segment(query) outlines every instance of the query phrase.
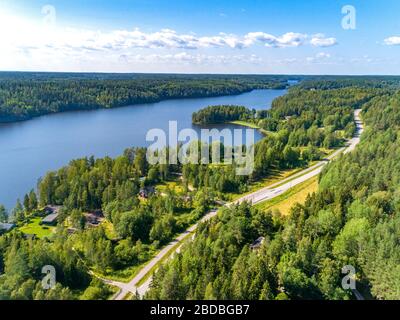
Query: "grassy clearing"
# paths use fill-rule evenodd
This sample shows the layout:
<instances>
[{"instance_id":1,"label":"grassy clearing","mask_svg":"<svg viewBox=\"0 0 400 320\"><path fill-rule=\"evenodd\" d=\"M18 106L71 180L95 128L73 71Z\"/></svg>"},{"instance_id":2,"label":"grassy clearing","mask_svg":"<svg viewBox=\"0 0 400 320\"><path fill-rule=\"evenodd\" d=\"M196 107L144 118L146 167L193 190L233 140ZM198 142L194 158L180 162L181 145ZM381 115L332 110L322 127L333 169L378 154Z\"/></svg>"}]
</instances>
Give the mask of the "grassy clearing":
<instances>
[{"instance_id":1,"label":"grassy clearing","mask_svg":"<svg viewBox=\"0 0 400 320\"><path fill-rule=\"evenodd\" d=\"M159 184L156 186L156 190L160 193L165 193L167 189L175 191L177 193L183 192L184 190L180 180L176 180L172 181L168 181L161 184Z\"/></svg>"},{"instance_id":2,"label":"grassy clearing","mask_svg":"<svg viewBox=\"0 0 400 320\"><path fill-rule=\"evenodd\" d=\"M97 277L110 280L127 283L131 281L149 261L154 258L154 257L158 251L153 250L149 255L148 259L142 263L137 265L132 266L119 270L107 270L103 271L97 270L92 270L92 271Z\"/></svg>"},{"instance_id":3,"label":"grassy clearing","mask_svg":"<svg viewBox=\"0 0 400 320\"><path fill-rule=\"evenodd\" d=\"M146 262L140 265L139 265L128 267L124 269L115 271L115 270L103 272L101 272L98 270L91 270L92 273L97 277L102 279L106 279L114 281L123 282L127 282L131 281L144 266L148 261L146 261Z\"/></svg>"},{"instance_id":4,"label":"grassy clearing","mask_svg":"<svg viewBox=\"0 0 400 320\"><path fill-rule=\"evenodd\" d=\"M304 203L308 195L313 193L317 191L318 187L318 177L313 177L315 178L310 179L303 183L296 186L285 193L275 198L261 203L256 205L257 208L265 210L272 210L276 209L280 211L282 215L287 215L295 203Z\"/></svg>"},{"instance_id":5,"label":"grassy clearing","mask_svg":"<svg viewBox=\"0 0 400 320\"><path fill-rule=\"evenodd\" d=\"M274 133L270 131L268 131L260 127L256 124L249 122L245 121L241 121L239 120L237 121L228 122L231 124L238 125L250 128L255 129L259 131L265 135L272 134Z\"/></svg>"},{"instance_id":6,"label":"grassy clearing","mask_svg":"<svg viewBox=\"0 0 400 320\"><path fill-rule=\"evenodd\" d=\"M34 234L36 237L41 238L50 237L53 233L55 227L50 226L40 225L42 218L38 217L34 218L31 218L29 222L23 226L19 228L19 232L20 231L25 234Z\"/></svg>"},{"instance_id":7,"label":"grassy clearing","mask_svg":"<svg viewBox=\"0 0 400 320\"><path fill-rule=\"evenodd\" d=\"M255 129L259 129L261 128L257 125L253 123L244 121L236 120L238 121L234 121L230 122L232 124L239 125Z\"/></svg>"}]
</instances>

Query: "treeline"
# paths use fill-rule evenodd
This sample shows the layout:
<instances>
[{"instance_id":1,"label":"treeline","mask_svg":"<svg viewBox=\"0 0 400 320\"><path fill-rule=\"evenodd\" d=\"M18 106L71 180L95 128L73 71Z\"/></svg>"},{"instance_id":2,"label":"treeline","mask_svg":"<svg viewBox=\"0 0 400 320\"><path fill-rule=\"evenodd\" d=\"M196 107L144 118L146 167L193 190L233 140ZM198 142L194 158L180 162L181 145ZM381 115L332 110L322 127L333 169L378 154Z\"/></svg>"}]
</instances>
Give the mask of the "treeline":
<instances>
[{"instance_id":1,"label":"treeline","mask_svg":"<svg viewBox=\"0 0 400 320\"><path fill-rule=\"evenodd\" d=\"M118 107L142 103L155 102L175 98L188 98L230 95L238 94L260 88L285 88L287 84L287 77L281 76L220 76L138 75L94 74L19 73L0 73L0 122L6 122L22 120L45 114L67 111Z\"/></svg>"},{"instance_id":2,"label":"treeline","mask_svg":"<svg viewBox=\"0 0 400 320\"><path fill-rule=\"evenodd\" d=\"M368 89L355 87L327 90L306 90L299 88L293 87L286 96L279 97L273 101L271 110L265 111L265 118L259 121L259 126L269 131L280 130L284 130L290 132L289 137L289 142L293 145L306 145L309 143L316 146L322 146L329 148L337 146L341 143L343 138L351 138L354 134L355 130L354 117L354 110L362 107L363 105L374 97L382 95L388 92L387 89Z\"/></svg>"},{"instance_id":3,"label":"treeline","mask_svg":"<svg viewBox=\"0 0 400 320\"><path fill-rule=\"evenodd\" d=\"M241 120L245 121L253 117L251 111L244 106L224 105L218 106L210 106L192 114L192 123L201 125L210 124L214 124L227 122Z\"/></svg>"},{"instance_id":4,"label":"treeline","mask_svg":"<svg viewBox=\"0 0 400 320\"><path fill-rule=\"evenodd\" d=\"M362 116L367 128L357 149L328 165L321 174L319 191L309 197L304 205L295 204L289 216L281 216L278 211L266 212L251 208L246 204L221 210L217 218L200 226L195 239L156 273L150 291L147 295L148 299L346 299L354 299L351 290L344 290L341 285L343 266L352 265L356 272L357 288L366 298L370 296L377 299L399 299L400 273L398 266L400 262L400 218L399 214L400 164L400 92L375 96L364 104ZM265 239L260 249L251 251L250 246L259 236Z\"/></svg>"},{"instance_id":5,"label":"treeline","mask_svg":"<svg viewBox=\"0 0 400 320\"><path fill-rule=\"evenodd\" d=\"M400 77L396 76L356 76L352 77L346 76L315 76L309 78L306 80L301 82L298 86L302 89L328 90L335 89L352 87L373 88L392 89L396 89L400 88Z\"/></svg>"}]
</instances>

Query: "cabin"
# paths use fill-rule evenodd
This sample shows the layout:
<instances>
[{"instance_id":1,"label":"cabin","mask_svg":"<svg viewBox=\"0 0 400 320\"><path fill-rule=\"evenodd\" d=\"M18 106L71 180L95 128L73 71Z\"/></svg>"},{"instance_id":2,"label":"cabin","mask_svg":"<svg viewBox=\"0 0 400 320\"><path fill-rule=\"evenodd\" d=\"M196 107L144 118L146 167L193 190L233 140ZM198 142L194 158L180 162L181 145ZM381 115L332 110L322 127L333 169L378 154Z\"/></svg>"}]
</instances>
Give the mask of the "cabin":
<instances>
[{"instance_id":1,"label":"cabin","mask_svg":"<svg viewBox=\"0 0 400 320\"><path fill-rule=\"evenodd\" d=\"M62 207L62 206L51 205L44 207L44 213L47 215L54 214L58 214L60 211Z\"/></svg>"},{"instance_id":2,"label":"cabin","mask_svg":"<svg viewBox=\"0 0 400 320\"><path fill-rule=\"evenodd\" d=\"M42 218L41 224L50 225L54 225L57 223L58 217L62 208L62 206L54 205L48 205L43 210L46 215L43 219Z\"/></svg>"},{"instance_id":3,"label":"cabin","mask_svg":"<svg viewBox=\"0 0 400 320\"><path fill-rule=\"evenodd\" d=\"M10 231L16 227L16 225L11 223L0 223L0 234L5 233Z\"/></svg>"},{"instance_id":4,"label":"cabin","mask_svg":"<svg viewBox=\"0 0 400 320\"><path fill-rule=\"evenodd\" d=\"M264 237L260 237L254 241L250 246L250 249L253 250L259 250L263 244L265 240L265 238Z\"/></svg>"},{"instance_id":5,"label":"cabin","mask_svg":"<svg viewBox=\"0 0 400 320\"><path fill-rule=\"evenodd\" d=\"M91 225L92 226L97 226L104 220L104 216L101 210L97 210L99 211L96 211L84 214L87 224Z\"/></svg>"},{"instance_id":6,"label":"cabin","mask_svg":"<svg viewBox=\"0 0 400 320\"><path fill-rule=\"evenodd\" d=\"M59 213L53 213L48 215L40 221L42 222L40 223L47 225L54 225L56 224L58 219Z\"/></svg>"}]
</instances>

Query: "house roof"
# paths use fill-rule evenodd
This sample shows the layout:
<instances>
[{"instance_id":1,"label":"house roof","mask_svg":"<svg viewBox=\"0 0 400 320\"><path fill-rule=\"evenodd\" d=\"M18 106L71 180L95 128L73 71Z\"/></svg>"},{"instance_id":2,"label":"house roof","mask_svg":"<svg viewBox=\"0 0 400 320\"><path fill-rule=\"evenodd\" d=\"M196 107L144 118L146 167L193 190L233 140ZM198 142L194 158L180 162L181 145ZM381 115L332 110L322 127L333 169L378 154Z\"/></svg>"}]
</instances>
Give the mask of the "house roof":
<instances>
[{"instance_id":1,"label":"house roof","mask_svg":"<svg viewBox=\"0 0 400 320\"><path fill-rule=\"evenodd\" d=\"M58 213L54 213L52 214L51 214L42 219L42 222L45 223L50 223L55 222L59 215Z\"/></svg>"},{"instance_id":2,"label":"house roof","mask_svg":"<svg viewBox=\"0 0 400 320\"><path fill-rule=\"evenodd\" d=\"M49 213L59 213L59 212L62 207L63 206L55 205L49 205L45 207L44 210Z\"/></svg>"}]
</instances>

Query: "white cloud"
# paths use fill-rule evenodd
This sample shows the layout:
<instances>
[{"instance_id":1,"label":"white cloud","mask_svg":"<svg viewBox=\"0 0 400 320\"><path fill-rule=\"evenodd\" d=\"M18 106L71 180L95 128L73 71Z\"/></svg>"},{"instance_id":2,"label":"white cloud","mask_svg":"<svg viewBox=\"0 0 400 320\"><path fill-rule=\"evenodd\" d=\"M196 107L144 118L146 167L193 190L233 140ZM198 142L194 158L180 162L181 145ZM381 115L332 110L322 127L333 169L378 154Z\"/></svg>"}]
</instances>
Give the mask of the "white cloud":
<instances>
[{"instance_id":1,"label":"white cloud","mask_svg":"<svg viewBox=\"0 0 400 320\"><path fill-rule=\"evenodd\" d=\"M321 52L317 54L316 57L322 59L326 58L330 58L331 56L331 54L323 52Z\"/></svg>"},{"instance_id":2,"label":"white cloud","mask_svg":"<svg viewBox=\"0 0 400 320\"><path fill-rule=\"evenodd\" d=\"M323 52L319 52L321 53L317 53L315 56L311 57L307 57L306 60L308 63L312 63L325 64L330 63L331 54Z\"/></svg>"},{"instance_id":3,"label":"white cloud","mask_svg":"<svg viewBox=\"0 0 400 320\"><path fill-rule=\"evenodd\" d=\"M240 49L259 44L272 48L296 47L310 43L314 46L327 46L336 44L336 38L326 38L321 34L310 36L306 34L291 32L278 36L259 31L251 32L241 36L233 34L219 33L214 35L200 36L192 34L179 33L170 29L164 29L154 32L144 32L137 28L132 30L117 30L106 32L96 30L65 28L59 28L41 23L0 14L0 27L8 32L1 33L0 38L2 48L11 49L32 49L61 50L68 52L72 50L93 51L110 51L108 50L119 51L137 48L160 49L191 49L214 48L225 48Z\"/></svg>"},{"instance_id":4,"label":"white cloud","mask_svg":"<svg viewBox=\"0 0 400 320\"><path fill-rule=\"evenodd\" d=\"M267 61L244 49L259 46L256 52L262 55L260 48L294 48L302 46L315 46L315 37L327 45L329 41L322 34L312 35L295 32L290 32L279 35L274 35L261 31L251 32L241 35L226 33L218 33L207 35L200 35L188 32L181 33L171 29L163 29L151 32L146 32L140 29L103 31L103 30L68 28L55 25L49 25L42 22L25 19L0 12L0 27L8 32L0 33L0 40L2 44L0 52L0 69L7 70L66 70L83 71L144 70L142 64L148 66L146 70L171 70L170 65L174 66L173 70L180 70L184 67L190 71L193 65L199 71L203 71L202 66L209 66L208 71L240 70L244 66L252 72L258 72L261 65L268 65ZM218 54L213 50L207 49L221 49ZM265 49L265 55L270 54ZM306 58L301 58L303 64Z\"/></svg>"},{"instance_id":5,"label":"white cloud","mask_svg":"<svg viewBox=\"0 0 400 320\"><path fill-rule=\"evenodd\" d=\"M324 34L315 34L317 35L313 35L310 41L311 45L315 46L316 47L328 47L333 46L337 44L337 39L332 37L326 38Z\"/></svg>"},{"instance_id":6,"label":"white cloud","mask_svg":"<svg viewBox=\"0 0 400 320\"><path fill-rule=\"evenodd\" d=\"M244 38L244 43L248 46L254 44L258 42L263 43L267 47L279 48L286 47L297 47L301 45L306 41L307 35L298 33L290 32L278 37L262 32L252 32L247 34Z\"/></svg>"},{"instance_id":7,"label":"white cloud","mask_svg":"<svg viewBox=\"0 0 400 320\"><path fill-rule=\"evenodd\" d=\"M400 45L400 36L391 36L393 37L389 37L384 40L384 43L387 45L391 46L396 45Z\"/></svg>"},{"instance_id":8,"label":"white cloud","mask_svg":"<svg viewBox=\"0 0 400 320\"><path fill-rule=\"evenodd\" d=\"M249 55L216 55L194 54L190 54L186 52L181 52L174 54L138 54L129 56L125 55L120 56L119 59L128 64L138 62L150 64L158 64L162 63L175 64L185 63L192 64L204 64L208 65L219 64L234 64L239 63L254 64L258 64L262 62L261 58L253 54Z\"/></svg>"}]
</instances>

